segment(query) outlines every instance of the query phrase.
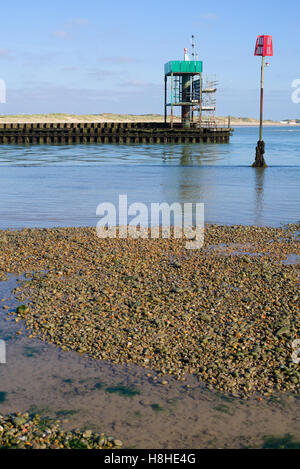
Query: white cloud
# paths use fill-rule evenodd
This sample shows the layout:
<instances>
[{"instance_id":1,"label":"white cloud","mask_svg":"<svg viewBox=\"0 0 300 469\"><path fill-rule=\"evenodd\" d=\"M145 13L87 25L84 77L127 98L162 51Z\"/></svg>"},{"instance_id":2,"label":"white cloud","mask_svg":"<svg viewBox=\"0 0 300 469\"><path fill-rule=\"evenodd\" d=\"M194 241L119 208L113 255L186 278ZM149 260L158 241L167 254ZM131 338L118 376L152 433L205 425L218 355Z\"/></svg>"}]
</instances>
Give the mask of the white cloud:
<instances>
[{"instance_id":1,"label":"white cloud","mask_svg":"<svg viewBox=\"0 0 300 469\"><path fill-rule=\"evenodd\" d=\"M89 24L90 23L88 19L84 18L73 18L75 19L71 19L68 21L63 25L63 29L52 32L54 36L61 39L66 39L71 37L72 30L73 30L78 26L85 26Z\"/></svg>"},{"instance_id":2,"label":"white cloud","mask_svg":"<svg viewBox=\"0 0 300 469\"><path fill-rule=\"evenodd\" d=\"M126 56L119 56L117 57L102 57L98 59L99 61L100 62L118 65L133 63L138 61L138 60L132 57Z\"/></svg>"},{"instance_id":3,"label":"white cloud","mask_svg":"<svg viewBox=\"0 0 300 469\"><path fill-rule=\"evenodd\" d=\"M46 65L48 66L50 62L54 63L56 59L60 56L60 52L54 51L56 52L43 52L39 53L28 51L27 50L18 55L18 58L22 60L22 66L25 67L38 67Z\"/></svg>"},{"instance_id":4,"label":"white cloud","mask_svg":"<svg viewBox=\"0 0 300 469\"><path fill-rule=\"evenodd\" d=\"M53 31L53 35L58 38L62 38L63 39L68 38L69 35L68 32L67 32L63 30L59 30L54 32Z\"/></svg>"},{"instance_id":5,"label":"white cloud","mask_svg":"<svg viewBox=\"0 0 300 469\"><path fill-rule=\"evenodd\" d=\"M77 68L79 67L71 66L65 66L64 68L63 66L61 70L64 72L75 72L81 69Z\"/></svg>"},{"instance_id":6,"label":"white cloud","mask_svg":"<svg viewBox=\"0 0 300 469\"><path fill-rule=\"evenodd\" d=\"M153 86L153 84L145 81L133 80L129 80L131 81L128 81L121 83L121 86L125 87L129 87L144 88L149 86Z\"/></svg>"},{"instance_id":7,"label":"white cloud","mask_svg":"<svg viewBox=\"0 0 300 469\"><path fill-rule=\"evenodd\" d=\"M65 86L60 86L48 83L37 83L18 89L11 89L10 94L10 104L13 112L17 108L22 112L36 113L45 112L74 112L70 109L74 109L77 113L90 112L93 107L98 105L102 102L107 104L109 110L109 105L128 98L128 92L123 90L117 90L102 88L98 89L92 88L87 89L83 88L76 88Z\"/></svg>"},{"instance_id":8,"label":"white cloud","mask_svg":"<svg viewBox=\"0 0 300 469\"><path fill-rule=\"evenodd\" d=\"M208 20L215 20L219 18L217 14L209 12L207 13L201 14L200 17L201 19Z\"/></svg>"},{"instance_id":9,"label":"white cloud","mask_svg":"<svg viewBox=\"0 0 300 469\"><path fill-rule=\"evenodd\" d=\"M141 94L145 94L153 96L157 96L161 94L162 92L163 86L160 84L158 84L150 82L135 80L131 80L124 82L120 83L120 86L128 90L128 93L132 93L134 95Z\"/></svg>"},{"instance_id":10,"label":"white cloud","mask_svg":"<svg viewBox=\"0 0 300 469\"><path fill-rule=\"evenodd\" d=\"M107 77L120 75L121 71L102 69L98 69L90 68L92 69L87 69L88 74L93 77L97 79L103 80L104 79Z\"/></svg>"},{"instance_id":11,"label":"white cloud","mask_svg":"<svg viewBox=\"0 0 300 469\"><path fill-rule=\"evenodd\" d=\"M75 19L71 19L69 22L69 24L74 25L87 25L91 22L88 19L84 18L77 18Z\"/></svg>"},{"instance_id":12,"label":"white cloud","mask_svg":"<svg viewBox=\"0 0 300 469\"><path fill-rule=\"evenodd\" d=\"M7 49L0 48L0 59L11 59L12 57L12 56L9 50Z\"/></svg>"}]
</instances>

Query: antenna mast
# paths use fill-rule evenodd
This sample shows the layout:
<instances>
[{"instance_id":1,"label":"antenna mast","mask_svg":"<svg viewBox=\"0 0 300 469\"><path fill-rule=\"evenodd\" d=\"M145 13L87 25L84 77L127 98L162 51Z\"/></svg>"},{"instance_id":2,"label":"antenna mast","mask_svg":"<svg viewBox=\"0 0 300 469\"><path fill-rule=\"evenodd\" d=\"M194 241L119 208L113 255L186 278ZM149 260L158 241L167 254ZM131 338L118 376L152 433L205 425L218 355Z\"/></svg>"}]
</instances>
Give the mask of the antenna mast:
<instances>
[{"instance_id":1,"label":"antenna mast","mask_svg":"<svg viewBox=\"0 0 300 469\"><path fill-rule=\"evenodd\" d=\"M195 38L193 34L192 36L192 59L194 62L195 58Z\"/></svg>"}]
</instances>

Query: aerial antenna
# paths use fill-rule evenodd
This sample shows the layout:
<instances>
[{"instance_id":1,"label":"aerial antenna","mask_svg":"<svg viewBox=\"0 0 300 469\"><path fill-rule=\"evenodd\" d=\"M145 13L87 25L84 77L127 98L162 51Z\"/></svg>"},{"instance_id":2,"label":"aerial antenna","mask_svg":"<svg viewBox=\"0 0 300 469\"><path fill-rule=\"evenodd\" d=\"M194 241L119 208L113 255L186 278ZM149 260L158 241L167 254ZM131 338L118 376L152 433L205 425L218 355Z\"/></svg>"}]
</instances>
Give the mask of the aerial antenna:
<instances>
[{"instance_id":1,"label":"aerial antenna","mask_svg":"<svg viewBox=\"0 0 300 469\"><path fill-rule=\"evenodd\" d=\"M192 59L195 60L195 38L193 34L192 37Z\"/></svg>"}]
</instances>

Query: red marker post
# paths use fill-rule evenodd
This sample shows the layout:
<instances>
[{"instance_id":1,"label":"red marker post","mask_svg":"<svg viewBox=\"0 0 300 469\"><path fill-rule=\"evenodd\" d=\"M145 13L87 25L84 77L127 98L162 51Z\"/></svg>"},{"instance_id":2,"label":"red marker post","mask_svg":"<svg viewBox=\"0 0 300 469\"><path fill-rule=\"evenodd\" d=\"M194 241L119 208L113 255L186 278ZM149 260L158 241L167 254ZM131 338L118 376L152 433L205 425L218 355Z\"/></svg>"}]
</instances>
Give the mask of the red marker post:
<instances>
[{"instance_id":1,"label":"red marker post","mask_svg":"<svg viewBox=\"0 0 300 469\"><path fill-rule=\"evenodd\" d=\"M262 35L257 37L257 38L254 56L262 56L261 73L261 84L260 107L260 125L259 140L257 144L256 153L256 158L253 167L265 167L267 166L264 159L265 148L265 144L262 138L263 120L263 108L264 86L264 79L265 57L268 56L273 56L273 43L272 36L268 35Z\"/></svg>"}]
</instances>

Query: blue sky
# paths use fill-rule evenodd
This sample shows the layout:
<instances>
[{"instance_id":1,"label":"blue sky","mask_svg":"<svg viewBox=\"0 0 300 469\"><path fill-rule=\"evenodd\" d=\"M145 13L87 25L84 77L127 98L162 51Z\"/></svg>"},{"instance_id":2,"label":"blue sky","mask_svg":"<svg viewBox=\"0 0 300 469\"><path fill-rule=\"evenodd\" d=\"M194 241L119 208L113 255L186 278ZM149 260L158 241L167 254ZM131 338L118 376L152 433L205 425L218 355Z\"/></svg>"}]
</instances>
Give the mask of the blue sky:
<instances>
[{"instance_id":1,"label":"blue sky","mask_svg":"<svg viewBox=\"0 0 300 469\"><path fill-rule=\"evenodd\" d=\"M215 74L219 82L217 114L257 117L259 109L259 89L260 58L254 56L254 48L257 34L272 34L274 42L274 57L270 59L271 67L266 70L265 117L273 119L300 118L300 104L294 104L291 99L291 82L300 77L300 0L278 1L218 1L211 2L168 0L126 0L103 1L99 0L53 0L49 2L16 0L1 6L0 53L0 79L5 80L7 89L7 103L0 105L0 114L9 114L63 112L84 114L109 112L134 114L163 113L163 66L165 62L182 58L184 47L190 47L190 38L194 33L200 58L204 63L204 74Z\"/></svg>"}]
</instances>

